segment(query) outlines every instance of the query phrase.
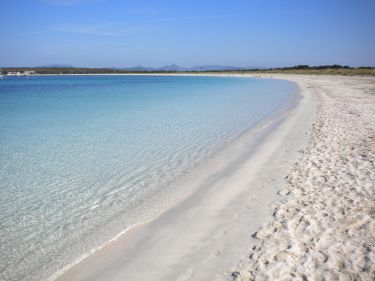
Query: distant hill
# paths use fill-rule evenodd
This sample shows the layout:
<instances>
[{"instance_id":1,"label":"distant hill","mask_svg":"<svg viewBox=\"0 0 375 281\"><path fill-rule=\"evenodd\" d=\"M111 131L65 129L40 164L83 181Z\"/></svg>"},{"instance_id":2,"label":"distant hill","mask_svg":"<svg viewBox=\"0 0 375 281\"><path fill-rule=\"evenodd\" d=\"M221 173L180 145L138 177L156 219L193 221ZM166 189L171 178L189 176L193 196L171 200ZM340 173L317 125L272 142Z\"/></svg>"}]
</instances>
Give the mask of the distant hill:
<instances>
[{"instance_id":1,"label":"distant hill","mask_svg":"<svg viewBox=\"0 0 375 281\"><path fill-rule=\"evenodd\" d=\"M217 65L202 65L190 67L182 67L178 65L174 64L166 65L159 67L151 67L139 65L135 66L127 67L109 67L105 69L122 70L140 72L164 71L174 72L187 71L231 71L249 69L251 68L247 67L248 68L231 66ZM34 68L81 68L79 67L75 67L70 65L58 64L52 64L48 65L41 65Z\"/></svg>"},{"instance_id":2,"label":"distant hill","mask_svg":"<svg viewBox=\"0 0 375 281\"><path fill-rule=\"evenodd\" d=\"M157 70L162 71L186 71L189 69L181 67L175 64L169 64L171 65L167 65L157 68Z\"/></svg>"},{"instance_id":3,"label":"distant hill","mask_svg":"<svg viewBox=\"0 0 375 281\"><path fill-rule=\"evenodd\" d=\"M119 68L123 70L134 71L171 71L175 72L184 71L210 71L231 70L241 70L246 68L244 68L231 66L213 65L203 65L191 67L192 68L181 67L175 64L169 64L171 65L167 65L160 67L147 67L139 65L139 66L121 68Z\"/></svg>"}]
</instances>

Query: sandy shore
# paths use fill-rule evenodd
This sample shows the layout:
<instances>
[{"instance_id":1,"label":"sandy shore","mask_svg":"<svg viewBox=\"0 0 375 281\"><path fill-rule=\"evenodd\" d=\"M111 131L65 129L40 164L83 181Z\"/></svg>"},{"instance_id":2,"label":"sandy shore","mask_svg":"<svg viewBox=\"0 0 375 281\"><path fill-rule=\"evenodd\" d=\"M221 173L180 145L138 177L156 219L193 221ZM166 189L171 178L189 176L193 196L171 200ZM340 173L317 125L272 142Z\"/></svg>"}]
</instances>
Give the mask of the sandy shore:
<instances>
[{"instance_id":1,"label":"sandy shore","mask_svg":"<svg viewBox=\"0 0 375 281\"><path fill-rule=\"evenodd\" d=\"M253 130L231 149L231 155L222 154L217 162L216 172L204 181L200 189L153 221L136 228L71 269L58 280L226 280L289 280L295 278L299 280L324 280L323 276L332 280L353 280L357 279L370 280L374 275L374 227L375 135L375 78L272 75L274 77L294 81L299 85L303 98L295 108L282 118L282 122L272 122L263 125L273 128L251 152L246 146L256 135ZM236 153L240 154L246 150L248 154L230 166L225 163Z\"/></svg>"},{"instance_id":2,"label":"sandy shore","mask_svg":"<svg viewBox=\"0 0 375 281\"><path fill-rule=\"evenodd\" d=\"M275 207L272 222L255 232L252 237L259 241L249 252L249 256L232 276L237 280L375 280L375 114L375 78L328 77L284 77L290 80L307 85L316 101L317 108L308 145L301 152L302 156L287 175L285 184L279 191L287 197Z\"/></svg>"}]
</instances>

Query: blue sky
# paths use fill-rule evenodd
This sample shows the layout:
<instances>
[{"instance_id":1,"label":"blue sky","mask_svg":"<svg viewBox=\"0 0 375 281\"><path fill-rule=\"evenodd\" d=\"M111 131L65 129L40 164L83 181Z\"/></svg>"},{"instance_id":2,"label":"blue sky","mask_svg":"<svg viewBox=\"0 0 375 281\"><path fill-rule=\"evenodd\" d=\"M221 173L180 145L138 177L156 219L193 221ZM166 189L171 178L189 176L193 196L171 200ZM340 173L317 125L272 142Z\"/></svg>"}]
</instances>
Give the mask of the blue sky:
<instances>
[{"instance_id":1,"label":"blue sky","mask_svg":"<svg viewBox=\"0 0 375 281\"><path fill-rule=\"evenodd\" d=\"M264 67L287 66L302 64L318 65L327 64L342 64L354 66L366 65L375 66L375 0L369 0L175 0L43 0L0 0L0 66L34 66L50 64L67 64L76 66L99 67L144 65L151 66L159 66L172 63L184 66L214 64L250 67Z\"/></svg>"}]
</instances>

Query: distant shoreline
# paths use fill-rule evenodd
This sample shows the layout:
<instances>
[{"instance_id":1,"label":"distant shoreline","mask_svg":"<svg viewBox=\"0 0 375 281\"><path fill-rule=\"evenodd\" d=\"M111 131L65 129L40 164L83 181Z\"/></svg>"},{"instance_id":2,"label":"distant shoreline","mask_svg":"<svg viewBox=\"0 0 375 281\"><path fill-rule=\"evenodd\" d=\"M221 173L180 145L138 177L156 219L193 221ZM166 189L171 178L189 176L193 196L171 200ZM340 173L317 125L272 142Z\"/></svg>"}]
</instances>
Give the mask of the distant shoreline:
<instances>
[{"instance_id":1,"label":"distant shoreline","mask_svg":"<svg viewBox=\"0 0 375 281\"><path fill-rule=\"evenodd\" d=\"M190 70L186 71L178 71L160 70L146 71L121 70L105 68L86 68L64 67L48 67L44 68L32 67L0 67L0 74L7 76L9 72L14 73L19 73L10 76L21 76L25 72L36 72L30 75L179 75L183 74L194 75L216 74L220 75L237 74L243 75L272 74L295 74L318 75L333 75L356 76L375 76L375 67L353 67L337 65L315 66L299 65L299 66L279 68L258 69L222 70L210 70L194 71Z\"/></svg>"}]
</instances>

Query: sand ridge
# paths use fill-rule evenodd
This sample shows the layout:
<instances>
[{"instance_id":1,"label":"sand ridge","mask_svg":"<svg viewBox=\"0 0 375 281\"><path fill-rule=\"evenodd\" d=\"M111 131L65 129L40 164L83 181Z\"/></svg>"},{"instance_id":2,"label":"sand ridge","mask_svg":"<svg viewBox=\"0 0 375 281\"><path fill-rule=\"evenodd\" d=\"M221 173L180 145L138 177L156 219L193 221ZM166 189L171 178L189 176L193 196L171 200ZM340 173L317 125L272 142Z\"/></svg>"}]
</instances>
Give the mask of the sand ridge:
<instances>
[{"instance_id":1,"label":"sand ridge","mask_svg":"<svg viewBox=\"0 0 375 281\"><path fill-rule=\"evenodd\" d=\"M310 89L316 101L316 112L307 147L300 151L301 156L286 177L286 183L279 193L286 197L274 208L273 221L252 235L258 242L251 250L247 261L242 262L232 276L236 281L256 280L375 280L375 106L375 78L311 76L283 76L279 76L306 86Z\"/></svg>"}]
</instances>

